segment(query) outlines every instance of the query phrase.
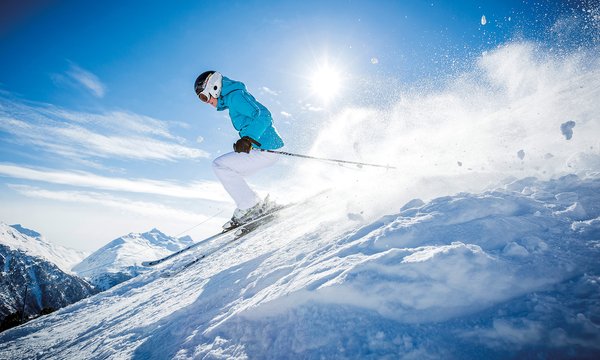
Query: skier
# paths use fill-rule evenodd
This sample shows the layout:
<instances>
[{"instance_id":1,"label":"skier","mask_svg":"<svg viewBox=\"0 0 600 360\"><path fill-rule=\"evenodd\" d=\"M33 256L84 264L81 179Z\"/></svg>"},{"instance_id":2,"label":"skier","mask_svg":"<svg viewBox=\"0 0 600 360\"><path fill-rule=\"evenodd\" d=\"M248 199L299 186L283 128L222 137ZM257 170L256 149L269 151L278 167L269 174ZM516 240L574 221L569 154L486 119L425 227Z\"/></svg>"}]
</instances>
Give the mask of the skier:
<instances>
[{"instance_id":1,"label":"skier","mask_svg":"<svg viewBox=\"0 0 600 360\"><path fill-rule=\"evenodd\" d=\"M274 204L267 197L263 200L248 185L244 178L274 164L278 158L276 154L259 151L250 151L255 147L259 149L272 150L282 148L284 143L274 126L271 114L266 107L259 103L246 89L245 85L241 82L232 80L215 71L205 71L195 80L195 91L200 100L215 107L217 111L229 110L229 114L234 128L238 131L240 138L233 145L234 152L227 153L216 158L213 162L213 170L226 190L235 202L237 207L230 221L223 225L224 230L240 225L257 217L273 208Z\"/></svg>"}]
</instances>

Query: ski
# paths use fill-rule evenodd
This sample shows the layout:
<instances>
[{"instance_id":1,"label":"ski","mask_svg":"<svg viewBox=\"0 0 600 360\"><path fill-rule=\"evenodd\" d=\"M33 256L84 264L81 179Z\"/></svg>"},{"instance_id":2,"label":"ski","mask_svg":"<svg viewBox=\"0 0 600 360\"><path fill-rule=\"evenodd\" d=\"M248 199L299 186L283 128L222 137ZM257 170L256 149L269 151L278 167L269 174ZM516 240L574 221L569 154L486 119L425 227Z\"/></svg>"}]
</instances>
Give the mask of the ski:
<instances>
[{"instance_id":1,"label":"ski","mask_svg":"<svg viewBox=\"0 0 600 360\"><path fill-rule=\"evenodd\" d=\"M216 234L202 240L197 243L192 244L184 248L159 259L151 261L146 261L142 262L142 266L150 267L155 266L178 256L184 253L201 245L217 239L233 231L237 232L237 231L246 229L266 218L274 214L279 211L283 210L292 206L297 203L291 203L276 208L250 221L245 223L222 231Z\"/></svg>"},{"instance_id":2,"label":"ski","mask_svg":"<svg viewBox=\"0 0 600 360\"><path fill-rule=\"evenodd\" d=\"M172 277L176 275L210 255L222 249L226 248L231 244L263 225L271 221L277 214L279 212L297 205L305 203L331 190L327 189L313 195L301 202L292 203L282 206L251 221L233 228L224 231L214 236L201 241L199 243L191 245L189 248L197 247L199 245L215 238L226 235L235 229L235 236L221 245L207 252L195 256L189 261L175 269L165 270L161 275L161 277Z\"/></svg>"},{"instance_id":3,"label":"ski","mask_svg":"<svg viewBox=\"0 0 600 360\"><path fill-rule=\"evenodd\" d=\"M170 254L162 258L150 261L146 261L142 262L142 266L150 267L158 265L162 263L178 256L185 252L197 247L212 240L217 239L235 229L236 228L231 228L233 229L224 230L216 234L204 239L197 243L192 244L184 248Z\"/></svg>"},{"instance_id":4,"label":"ski","mask_svg":"<svg viewBox=\"0 0 600 360\"><path fill-rule=\"evenodd\" d=\"M257 229L258 227L271 221L276 216L276 212L283 209L284 207L282 207L263 216L256 220L239 226L235 228L236 231L233 238L226 241L213 249L193 257L192 259L174 269L166 269L161 275L161 277L172 277L180 273L210 255L227 248L232 244L236 242L246 235Z\"/></svg>"},{"instance_id":5,"label":"ski","mask_svg":"<svg viewBox=\"0 0 600 360\"><path fill-rule=\"evenodd\" d=\"M184 264L175 268L166 269L165 271L161 273L161 277L172 277L180 273L208 256L213 254L220 250L225 249L229 245L235 242L240 239L243 235L241 236L236 236L222 244L222 245L215 248L211 250L195 256Z\"/></svg>"}]
</instances>

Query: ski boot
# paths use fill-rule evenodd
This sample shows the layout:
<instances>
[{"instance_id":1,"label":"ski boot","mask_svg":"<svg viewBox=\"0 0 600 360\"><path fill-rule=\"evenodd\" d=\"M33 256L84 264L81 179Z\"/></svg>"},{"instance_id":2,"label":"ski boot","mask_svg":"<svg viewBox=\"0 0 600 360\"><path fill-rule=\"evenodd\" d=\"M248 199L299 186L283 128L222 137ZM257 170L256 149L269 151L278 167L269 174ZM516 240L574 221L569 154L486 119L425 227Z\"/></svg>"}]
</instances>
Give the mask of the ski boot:
<instances>
[{"instance_id":1,"label":"ski boot","mask_svg":"<svg viewBox=\"0 0 600 360\"><path fill-rule=\"evenodd\" d=\"M242 210L238 208L234 212L233 216L228 222L223 225L223 230L229 230L233 228L239 227L251 221L269 213L277 209L277 205L269 199L269 194L267 197L252 207L248 209Z\"/></svg>"}]
</instances>

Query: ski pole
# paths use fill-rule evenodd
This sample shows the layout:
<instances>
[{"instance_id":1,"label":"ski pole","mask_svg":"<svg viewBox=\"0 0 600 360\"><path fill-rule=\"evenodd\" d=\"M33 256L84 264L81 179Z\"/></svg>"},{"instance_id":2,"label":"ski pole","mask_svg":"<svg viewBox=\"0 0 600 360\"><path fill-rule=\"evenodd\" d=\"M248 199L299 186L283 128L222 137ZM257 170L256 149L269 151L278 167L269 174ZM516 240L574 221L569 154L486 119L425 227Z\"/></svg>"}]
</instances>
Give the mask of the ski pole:
<instances>
[{"instance_id":1,"label":"ski pole","mask_svg":"<svg viewBox=\"0 0 600 360\"><path fill-rule=\"evenodd\" d=\"M334 162L340 163L357 165L358 167L367 166L377 167L389 169L397 169L393 166L374 164L358 162L342 160L316 157L305 155L286 152L280 151L260 149L255 149L261 151L266 152L289 156L318 160Z\"/></svg>"}]
</instances>

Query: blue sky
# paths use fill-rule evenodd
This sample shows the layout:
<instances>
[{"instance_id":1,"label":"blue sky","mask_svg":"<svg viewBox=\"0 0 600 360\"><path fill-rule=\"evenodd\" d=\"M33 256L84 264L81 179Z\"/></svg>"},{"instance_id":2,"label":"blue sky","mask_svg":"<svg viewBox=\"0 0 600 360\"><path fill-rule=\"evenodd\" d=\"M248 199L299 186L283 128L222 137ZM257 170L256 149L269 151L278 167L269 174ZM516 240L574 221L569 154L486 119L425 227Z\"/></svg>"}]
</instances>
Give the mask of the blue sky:
<instances>
[{"instance_id":1,"label":"blue sky","mask_svg":"<svg viewBox=\"0 0 600 360\"><path fill-rule=\"evenodd\" d=\"M22 224L46 235L51 241L89 251L126 232L146 231L155 226L172 235L223 211L220 217L227 217L234 207L210 170L211 159L229 150L237 137L225 114L200 103L192 90L195 77L206 69L218 70L228 77L245 82L249 90L270 109L289 151L304 152L311 146L321 123L334 113L352 105L385 107L399 90L428 81L433 84L470 66L476 56L509 40L523 38L561 45L546 30L560 17L585 9L581 2L509 1L170 1L85 2L79 1L26 1L0 4L0 177L1 222ZM311 83L311 76L326 64L338 73L342 87L327 101ZM274 178L294 170L288 162L252 179L266 191Z\"/></svg>"}]
</instances>

